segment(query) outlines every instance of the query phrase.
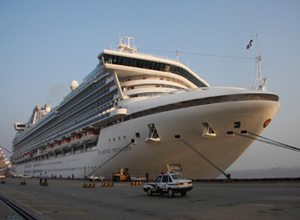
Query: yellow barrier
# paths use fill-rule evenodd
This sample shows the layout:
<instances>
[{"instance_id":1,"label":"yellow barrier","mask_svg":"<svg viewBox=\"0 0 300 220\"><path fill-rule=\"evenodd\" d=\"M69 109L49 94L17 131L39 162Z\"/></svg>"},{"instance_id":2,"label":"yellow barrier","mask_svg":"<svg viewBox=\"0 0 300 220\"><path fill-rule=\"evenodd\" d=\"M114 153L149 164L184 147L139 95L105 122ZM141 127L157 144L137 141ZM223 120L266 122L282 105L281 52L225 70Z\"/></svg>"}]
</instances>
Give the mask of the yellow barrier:
<instances>
[{"instance_id":1,"label":"yellow barrier","mask_svg":"<svg viewBox=\"0 0 300 220\"><path fill-rule=\"evenodd\" d=\"M130 185L135 186L142 185L142 182L140 181L134 181L130 183L132 184Z\"/></svg>"},{"instance_id":2,"label":"yellow barrier","mask_svg":"<svg viewBox=\"0 0 300 220\"><path fill-rule=\"evenodd\" d=\"M45 182L40 185L44 186L48 186L48 182Z\"/></svg>"},{"instance_id":3,"label":"yellow barrier","mask_svg":"<svg viewBox=\"0 0 300 220\"><path fill-rule=\"evenodd\" d=\"M95 188L95 183L89 183L87 184L83 184L83 188Z\"/></svg>"},{"instance_id":4,"label":"yellow barrier","mask_svg":"<svg viewBox=\"0 0 300 220\"><path fill-rule=\"evenodd\" d=\"M102 183L102 187L113 187L115 185L112 183Z\"/></svg>"},{"instance_id":5,"label":"yellow barrier","mask_svg":"<svg viewBox=\"0 0 300 220\"><path fill-rule=\"evenodd\" d=\"M26 182L20 182L20 185L26 185Z\"/></svg>"}]
</instances>

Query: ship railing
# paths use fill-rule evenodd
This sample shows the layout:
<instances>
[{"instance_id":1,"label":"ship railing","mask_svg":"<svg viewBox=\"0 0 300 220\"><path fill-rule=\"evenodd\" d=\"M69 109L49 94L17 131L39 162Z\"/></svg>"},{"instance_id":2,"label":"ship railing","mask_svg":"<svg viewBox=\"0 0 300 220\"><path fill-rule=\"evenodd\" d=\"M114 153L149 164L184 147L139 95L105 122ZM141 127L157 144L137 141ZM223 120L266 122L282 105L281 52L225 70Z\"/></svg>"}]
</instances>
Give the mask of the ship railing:
<instances>
[{"instance_id":1,"label":"ship railing","mask_svg":"<svg viewBox=\"0 0 300 220\"><path fill-rule=\"evenodd\" d=\"M157 96L163 96L175 94L186 92L191 92L198 91L209 90L209 88L207 87L199 87L197 88L192 88L186 89L174 90L167 92L157 94ZM148 98L154 97L152 96Z\"/></svg>"},{"instance_id":2,"label":"ship railing","mask_svg":"<svg viewBox=\"0 0 300 220\"><path fill-rule=\"evenodd\" d=\"M84 89L92 83L109 74L107 73L109 72L103 71L99 71L99 73L98 73L93 77L92 77L87 81L83 81L83 83L81 83L75 91L70 93L65 97L64 96L64 101L62 102L61 103L58 107L58 108L62 106L65 102L69 101L74 95L78 93Z\"/></svg>"},{"instance_id":3,"label":"ship railing","mask_svg":"<svg viewBox=\"0 0 300 220\"><path fill-rule=\"evenodd\" d=\"M99 114L99 113L87 120L84 120L86 121L80 123L80 122L75 125L65 129L66 131L62 133L57 134L49 139L51 140L55 140L60 137L64 136L77 130L84 127L89 126L97 122L103 121L104 120L109 118L107 117L113 116L126 115L126 113L127 109L121 108L115 109L117 108L111 108L107 110Z\"/></svg>"},{"instance_id":4,"label":"ship railing","mask_svg":"<svg viewBox=\"0 0 300 220\"><path fill-rule=\"evenodd\" d=\"M148 50L151 52L147 54L148 53L142 53L138 52L134 53L137 54L141 56L149 57L153 57L161 59L164 59L176 62L178 62L178 60L174 58L169 58L171 57L165 56L153 55L152 56L151 51L155 51L156 50L145 49L143 50ZM116 48L114 49L113 50L113 51L117 51L120 52L120 49Z\"/></svg>"},{"instance_id":5,"label":"ship railing","mask_svg":"<svg viewBox=\"0 0 300 220\"><path fill-rule=\"evenodd\" d=\"M108 88L103 92L102 92L100 97L96 97L91 100L90 101L90 102L85 105L87 105L92 102L104 96L105 95L106 95L111 91L115 90L116 88L116 86L112 86L114 87L110 87L113 89ZM30 133L26 134L27 135L33 132L38 128L37 126L39 123L38 121L37 125L34 126L33 130L30 129L30 130L26 132L29 132L30 131ZM112 100L114 98L112 97L108 99L103 101L100 105L103 105L108 102ZM64 120L67 117L69 117L69 115L59 120L60 121ZM82 114L77 117L79 117L87 113L82 113ZM18 137L19 140L22 137ZM72 114L75 110L71 112ZM42 126L42 123L41 125L38 127ZM24 134L21 136L26 135ZM58 113L57 113L58 115L60 114ZM52 114L54 113L49 113Z\"/></svg>"}]
</instances>

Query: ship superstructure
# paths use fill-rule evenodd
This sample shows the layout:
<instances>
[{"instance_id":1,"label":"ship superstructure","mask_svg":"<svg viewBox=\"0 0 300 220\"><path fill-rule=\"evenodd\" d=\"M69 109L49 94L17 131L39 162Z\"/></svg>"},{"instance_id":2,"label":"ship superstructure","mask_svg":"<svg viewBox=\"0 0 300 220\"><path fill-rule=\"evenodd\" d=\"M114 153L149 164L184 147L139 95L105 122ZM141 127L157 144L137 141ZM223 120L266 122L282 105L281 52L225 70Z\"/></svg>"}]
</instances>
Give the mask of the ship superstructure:
<instances>
[{"instance_id":1,"label":"ship superstructure","mask_svg":"<svg viewBox=\"0 0 300 220\"><path fill-rule=\"evenodd\" d=\"M35 176L42 172L46 172L50 175L66 177L73 175L80 177L95 172L108 176L116 169L120 167L128 167L134 175L144 175L147 171L155 175L165 169L181 172L188 178L200 179L217 177L220 173L186 147L180 140L185 140L221 168L225 170L250 146L253 140L245 140L234 133L245 134L249 131L259 135L263 130L265 122L273 118L279 108L278 96L272 93L261 91L254 91L237 88L213 88L190 69L177 61L138 53L136 47L130 45L130 38L121 39L117 50L103 50L98 57L99 63L93 71L85 77L80 86L75 80L71 84L71 91L57 107L51 109L48 103L44 107L38 106L34 108L32 116L27 123L16 123L15 128L18 132L13 141L13 155L11 160L17 172ZM111 157L121 151L117 157L106 163Z\"/></svg>"}]
</instances>

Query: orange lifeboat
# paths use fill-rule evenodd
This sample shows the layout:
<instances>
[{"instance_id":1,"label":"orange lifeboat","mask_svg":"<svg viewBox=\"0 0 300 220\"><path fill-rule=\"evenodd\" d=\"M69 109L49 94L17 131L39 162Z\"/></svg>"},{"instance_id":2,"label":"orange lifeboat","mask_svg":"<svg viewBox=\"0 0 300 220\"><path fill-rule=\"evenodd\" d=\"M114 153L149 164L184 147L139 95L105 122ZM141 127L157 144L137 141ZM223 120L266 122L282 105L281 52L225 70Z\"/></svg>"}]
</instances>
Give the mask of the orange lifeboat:
<instances>
[{"instance_id":1,"label":"orange lifeboat","mask_svg":"<svg viewBox=\"0 0 300 220\"><path fill-rule=\"evenodd\" d=\"M60 150L61 148L61 141L60 141L56 143L55 143L53 147L53 150Z\"/></svg>"},{"instance_id":2,"label":"orange lifeboat","mask_svg":"<svg viewBox=\"0 0 300 220\"><path fill-rule=\"evenodd\" d=\"M51 144L47 146L44 152L46 152L47 153L52 151L54 146L52 145L54 144Z\"/></svg>"},{"instance_id":3,"label":"orange lifeboat","mask_svg":"<svg viewBox=\"0 0 300 220\"><path fill-rule=\"evenodd\" d=\"M81 138L81 141L85 143L89 143L94 142L98 139L99 133L94 131L90 131L83 133L83 134Z\"/></svg>"},{"instance_id":4,"label":"orange lifeboat","mask_svg":"<svg viewBox=\"0 0 300 220\"><path fill-rule=\"evenodd\" d=\"M73 146L77 146L81 144L81 135L77 135L77 136L72 137L70 141L70 145Z\"/></svg>"},{"instance_id":5,"label":"orange lifeboat","mask_svg":"<svg viewBox=\"0 0 300 220\"><path fill-rule=\"evenodd\" d=\"M33 154L31 153L27 153L26 155L25 153L24 160L31 160L33 156Z\"/></svg>"},{"instance_id":6,"label":"orange lifeboat","mask_svg":"<svg viewBox=\"0 0 300 220\"><path fill-rule=\"evenodd\" d=\"M66 139L61 142L61 147L62 149L66 149L70 147L70 139Z\"/></svg>"}]
</instances>

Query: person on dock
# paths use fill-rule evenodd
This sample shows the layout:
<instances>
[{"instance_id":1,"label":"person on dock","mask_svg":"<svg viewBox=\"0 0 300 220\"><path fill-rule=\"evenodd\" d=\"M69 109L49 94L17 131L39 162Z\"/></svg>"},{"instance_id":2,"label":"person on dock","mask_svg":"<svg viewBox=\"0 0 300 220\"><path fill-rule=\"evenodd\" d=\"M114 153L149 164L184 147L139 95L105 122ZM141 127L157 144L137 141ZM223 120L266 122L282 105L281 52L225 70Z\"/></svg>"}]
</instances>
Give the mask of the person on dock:
<instances>
[{"instance_id":1,"label":"person on dock","mask_svg":"<svg viewBox=\"0 0 300 220\"><path fill-rule=\"evenodd\" d=\"M44 179L44 183L47 183L47 177L48 179L47 172L45 172Z\"/></svg>"},{"instance_id":2,"label":"person on dock","mask_svg":"<svg viewBox=\"0 0 300 220\"><path fill-rule=\"evenodd\" d=\"M42 185L42 182L43 176L41 172L39 176L40 180L40 185Z\"/></svg>"}]
</instances>

